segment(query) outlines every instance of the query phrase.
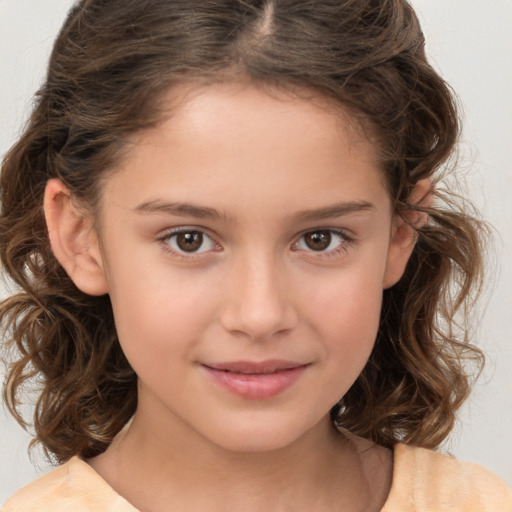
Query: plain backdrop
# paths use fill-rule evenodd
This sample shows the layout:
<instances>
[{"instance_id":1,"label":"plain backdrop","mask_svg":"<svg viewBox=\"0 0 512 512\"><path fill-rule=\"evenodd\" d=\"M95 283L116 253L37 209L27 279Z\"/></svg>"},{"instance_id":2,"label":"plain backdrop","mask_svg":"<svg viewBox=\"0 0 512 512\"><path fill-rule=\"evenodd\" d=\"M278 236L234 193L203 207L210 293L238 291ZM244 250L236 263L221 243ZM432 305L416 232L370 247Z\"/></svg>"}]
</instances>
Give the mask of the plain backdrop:
<instances>
[{"instance_id":1,"label":"plain backdrop","mask_svg":"<svg viewBox=\"0 0 512 512\"><path fill-rule=\"evenodd\" d=\"M470 193L474 201L495 228L496 236L491 252L494 262L491 278L484 294L483 318L478 329L478 342L487 354L486 368L473 393L461 412L459 425L443 448L461 459L481 463L502 477L512 486L512 268L512 0L413 0L427 39L427 50L431 61L458 93L463 109L465 124L461 147L461 163ZM54 38L72 1L68 0L0 0L0 159L16 139L30 111L31 99L41 82ZM29 438L0 406L0 504L14 492L47 469L46 464L35 451L32 464L27 454ZM0 283L0 295L7 293Z\"/></svg>"}]
</instances>

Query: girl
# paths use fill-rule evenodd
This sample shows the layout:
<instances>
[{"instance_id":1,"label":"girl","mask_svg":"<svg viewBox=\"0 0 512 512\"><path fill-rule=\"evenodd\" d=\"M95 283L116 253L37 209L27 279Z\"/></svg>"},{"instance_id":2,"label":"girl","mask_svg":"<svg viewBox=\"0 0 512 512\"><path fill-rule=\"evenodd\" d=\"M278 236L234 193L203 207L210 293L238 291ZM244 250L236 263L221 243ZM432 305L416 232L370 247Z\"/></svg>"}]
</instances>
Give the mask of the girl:
<instances>
[{"instance_id":1,"label":"girl","mask_svg":"<svg viewBox=\"0 0 512 512\"><path fill-rule=\"evenodd\" d=\"M27 129L3 162L1 189L0 253L5 270L22 290L2 304L0 314L7 346L16 353L6 380L5 401L21 423L19 393L33 381L41 387L34 420L36 439L60 467L13 496L3 510L149 510L348 510L512 510L511 493L501 481L482 468L457 462L432 451L451 431L455 412L470 391L465 361L480 361L480 352L465 342L466 329L457 330L454 317L468 305L480 279L482 225L434 188L457 140L457 114L449 90L425 60L421 30L406 1L257 1L83 0L72 9L55 45L47 77Z\"/></svg>"}]
</instances>

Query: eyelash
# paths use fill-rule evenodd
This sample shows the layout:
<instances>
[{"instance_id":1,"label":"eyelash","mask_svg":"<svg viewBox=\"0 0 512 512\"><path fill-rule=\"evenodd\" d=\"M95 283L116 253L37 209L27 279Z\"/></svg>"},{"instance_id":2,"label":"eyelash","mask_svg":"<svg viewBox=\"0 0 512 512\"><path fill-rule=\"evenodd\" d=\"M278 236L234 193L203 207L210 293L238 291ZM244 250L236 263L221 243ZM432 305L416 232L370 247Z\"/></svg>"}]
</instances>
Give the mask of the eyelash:
<instances>
[{"instance_id":1,"label":"eyelash","mask_svg":"<svg viewBox=\"0 0 512 512\"><path fill-rule=\"evenodd\" d=\"M176 228L169 231L157 240L162 244L163 250L181 259L186 260L196 258L200 255L210 252L210 250L198 252L188 252L173 248L170 244L171 239L175 238L181 234L188 234L195 233L200 234L203 238L207 237L215 247L213 250L217 252L221 249L219 244L215 242L215 240L207 234L205 230L197 227L189 226L185 226Z\"/></svg>"},{"instance_id":2,"label":"eyelash","mask_svg":"<svg viewBox=\"0 0 512 512\"><path fill-rule=\"evenodd\" d=\"M311 254L316 258L327 258L339 256L347 251L353 242L353 240L344 230L329 228L322 228L318 228L310 229L302 233L297 241L292 246L292 251L304 251ZM185 234L196 233L210 240L214 247L213 251L218 252L222 250L220 245L202 228L191 226L183 226L169 231L162 236L158 240L161 244L164 251L170 253L176 257L185 260L197 258L201 255L211 252L212 249L199 252L188 252L171 247L170 240L181 234ZM328 251L322 250L315 251L314 249L302 249L298 246L307 235L325 232L340 239L340 243L334 248Z\"/></svg>"},{"instance_id":3,"label":"eyelash","mask_svg":"<svg viewBox=\"0 0 512 512\"><path fill-rule=\"evenodd\" d=\"M353 240L344 230L320 227L318 228L310 229L302 234L297 242L293 243L294 250L303 250L316 258L329 258L339 256L345 253L350 247L353 242ZM297 247L303 239L308 235L321 233L322 232L326 232L330 234L331 238L334 236L339 238L340 243L335 248L328 250L322 250L316 251L313 249L301 249Z\"/></svg>"}]
</instances>

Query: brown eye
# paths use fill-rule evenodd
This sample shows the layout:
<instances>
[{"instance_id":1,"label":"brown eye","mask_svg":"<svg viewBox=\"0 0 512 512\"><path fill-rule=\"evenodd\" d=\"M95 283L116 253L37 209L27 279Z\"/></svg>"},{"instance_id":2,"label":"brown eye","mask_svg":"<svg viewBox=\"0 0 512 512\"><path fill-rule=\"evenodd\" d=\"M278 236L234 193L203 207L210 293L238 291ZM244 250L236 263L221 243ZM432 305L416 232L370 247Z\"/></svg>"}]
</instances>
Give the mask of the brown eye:
<instances>
[{"instance_id":1,"label":"brown eye","mask_svg":"<svg viewBox=\"0 0 512 512\"><path fill-rule=\"evenodd\" d=\"M308 248L314 251L323 251L329 247L331 243L332 239L332 235L330 231L326 230L323 230L306 233L304 236L304 242Z\"/></svg>"},{"instance_id":2,"label":"brown eye","mask_svg":"<svg viewBox=\"0 0 512 512\"><path fill-rule=\"evenodd\" d=\"M176 243L178 247L182 250L186 252L194 252L198 250L201 246L203 242L203 234L199 232L183 232L176 235Z\"/></svg>"},{"instance_id":3,"label":"brown eye","mask_svg":"<svg viewBox=\"0 0 512 512\"><path fill-rule=\"evenodd\" d=\"M328 229L317 229L317 230L306 232L300 238L295 247L300 250L327 253L333 253L340 249L344 248L349 241L341 231Z\"/></svg>"},{"instance_id":4,"label":"brown eye","mask_svg":"<svg viewBox=\"0 0 512 512\"><path fill-rule=\"evenodd\" d=\"M201 253L214 250L217 244L207 235L203 232L198 230L181 230L170 234L165 240L171 249L178 253Z\"/></svg>"}]
</instances>

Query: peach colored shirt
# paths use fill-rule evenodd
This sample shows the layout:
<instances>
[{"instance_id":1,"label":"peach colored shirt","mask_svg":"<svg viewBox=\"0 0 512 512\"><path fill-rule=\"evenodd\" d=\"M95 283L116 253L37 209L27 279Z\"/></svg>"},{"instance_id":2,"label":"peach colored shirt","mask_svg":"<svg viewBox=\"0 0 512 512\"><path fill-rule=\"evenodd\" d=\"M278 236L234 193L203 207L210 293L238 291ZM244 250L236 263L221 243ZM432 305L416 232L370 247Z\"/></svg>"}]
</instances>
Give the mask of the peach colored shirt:
<instances>
[{"instance_id":1,"label":"peach colored shirt","mask_svg":"<svg viewBox=\"0 0 512 512\"><path fill-rule=\"evenodd\" d=\"M481 512L512 512L512 492L502 480L481 466L469 463L462 463L452 458L430 450L398 444L394 450L394 467L391 491L381 512L446 512L450 511ZM138 512L131 504L118 494L86 463L76 456L68 462L43 476L19 491L5 505L1 512Z\"/></svg>"}]
</instances>

